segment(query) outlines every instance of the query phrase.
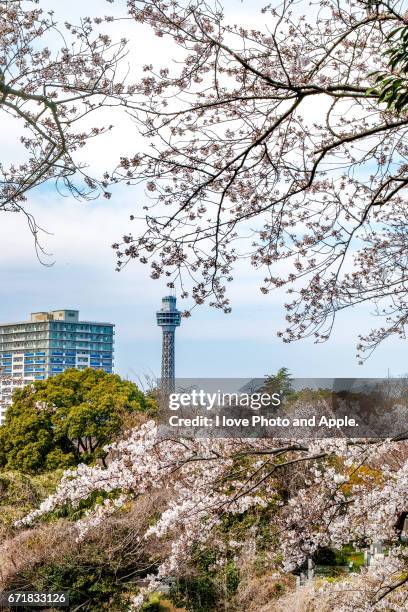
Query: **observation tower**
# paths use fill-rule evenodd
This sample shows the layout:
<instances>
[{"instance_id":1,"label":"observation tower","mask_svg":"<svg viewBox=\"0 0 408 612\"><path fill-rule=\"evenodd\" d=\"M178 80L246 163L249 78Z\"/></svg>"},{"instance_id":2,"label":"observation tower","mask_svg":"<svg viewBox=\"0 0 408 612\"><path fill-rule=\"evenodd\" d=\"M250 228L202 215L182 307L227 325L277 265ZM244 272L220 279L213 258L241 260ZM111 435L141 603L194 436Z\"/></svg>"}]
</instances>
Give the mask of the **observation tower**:
<instances>
[{"instance_id":1,"label":"observation tower","mask_svg":"<svg viewBox=\"0 0 408 612\"><path fill-rule=\"evenodd\" d=\"M174 390L175 382L175 329L181 324L181 314L176 307L176 296L166 296L162 298L162 308L156 313L157 325L162 327L162 354L161 383L162 389L170 392Z\"/></svg>"}]
</instances>

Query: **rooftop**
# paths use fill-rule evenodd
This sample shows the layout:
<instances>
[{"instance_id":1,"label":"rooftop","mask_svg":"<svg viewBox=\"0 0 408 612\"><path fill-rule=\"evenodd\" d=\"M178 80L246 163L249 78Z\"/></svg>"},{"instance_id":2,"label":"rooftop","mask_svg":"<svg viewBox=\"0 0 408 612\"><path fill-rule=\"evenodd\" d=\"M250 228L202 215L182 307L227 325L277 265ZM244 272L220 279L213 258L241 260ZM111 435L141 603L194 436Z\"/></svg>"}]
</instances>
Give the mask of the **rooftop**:
<instances>
[{"instance_id":1,"label":"rooftop","mask_svg":"<svg viewBox=\"0 0 408 612\"><path fill-rule=\"evenodd\" d=\"M59 310L34 312L30 314L30 320L26 321L22 321L5 323L0 323L0 327L15 325L24 325L31 323L53 321L57 321L71 323L82 323L114 326L114 323L97 321L85 321L79 320L79 311L71 309L61 309Z\"/></svg>"}]
</instances>

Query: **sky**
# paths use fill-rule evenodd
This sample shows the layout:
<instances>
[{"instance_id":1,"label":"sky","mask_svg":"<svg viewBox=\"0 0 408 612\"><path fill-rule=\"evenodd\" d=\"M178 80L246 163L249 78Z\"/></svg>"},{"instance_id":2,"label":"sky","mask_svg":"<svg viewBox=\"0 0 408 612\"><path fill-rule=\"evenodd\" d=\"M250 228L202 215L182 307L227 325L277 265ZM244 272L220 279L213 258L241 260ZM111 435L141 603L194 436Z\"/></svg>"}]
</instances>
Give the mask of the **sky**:
<instances>
[{"instance_id":1,"label":"sky","mask_svg":"<svg viewBox=\"0 0 408 612\"><path fill-rule=\"evenodd\" d=\"M110 246L131 228L129 218L144 197L143 189L122 187L115 190L111 199L82 203L59 194L49 185L30 194L29 209L45 231L39 240L50 255L43 258L46 266L36 258L30 233L22 215L2 213L0 225L0 322L27 320L31 311L68 308L80 310L80 319L108 321L116 324L115 371L142 384L145 378L160 375L161 331L155 324L155 311L159 308L162 295L167 293L164 282L150 279L148 269L140 264L132 263L119 273L115 271L115 253ZM232 311L228 316L206 305L194 309L192 317L183 320L176 334L176 368L178 377L257 377L272 373L285 365L296 377L369 377L406 374L407 342L395 339L384 343L363 367L357 364L355 347L359 333L369 330L373 322L369 307L348 310L338 317L334 333L328 342L316 345L310 340L284 345L276 334L284 325L284 293L260 294L259 285L263 275L241 266L231 289ZM137 153L138 136L134 124L118 116L114 118L114 130L110 135L94 141L83 154L93 170L103 170L122 153ZM136 68L162 56L164 41L152 36L148 29L124 21L120 26L120 34L137 41L137 52L129 59ZM224 3L236 19L255 25L263 20L257 11L263 2L243 2L231 0ZM0 142L2 153L10 160L19 155L15 125L3 121ZM58 6L58 17L74 20L83 13L84 3L76 0ZM107 14L120 9L101 0L89 0L86 4L86 14ZM55 2L40 0L43 7L55 8Z\"/></svg>"}]
</instances>

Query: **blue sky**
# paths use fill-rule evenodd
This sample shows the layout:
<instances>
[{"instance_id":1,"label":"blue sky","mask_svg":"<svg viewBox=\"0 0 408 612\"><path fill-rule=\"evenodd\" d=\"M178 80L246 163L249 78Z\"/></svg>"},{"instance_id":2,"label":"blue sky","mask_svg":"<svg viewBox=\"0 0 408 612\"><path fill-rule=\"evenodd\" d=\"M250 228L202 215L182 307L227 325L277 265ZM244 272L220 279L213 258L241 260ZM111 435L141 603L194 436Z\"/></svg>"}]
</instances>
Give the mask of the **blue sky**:
<instances>
[{"instance_id":1,"label":"blue sky","mask_svg":"<svg viewBox=\"0 0 408 612\"><path fill-rule=\"evenodd\" d=\"M158 375L160 370L161 330L155 325L155 312L165 291L163 282L151 280L145 267L133 263L119 273L115 272L115 255L110 245L121 237L129 228L128 218L143 197L143 190L119 188L111 199L80 204L71 197L62 198L51 186L35 191L30 198L30 210L39 222L49 233L42 236L43 246L52 254L47 260L52 266L41 265L35 257L31 236L22 217L10 213L1 215L0 236L2 255L0 259L0 322L26 320L31 311L62 308L80 309L80 318L109 321L116 323L116 371L131 378ZM392 340L384 344L364 366L357 366L355 347L358 333L371 327L370 308L350 310L339 316L333 337L326 343L317 346L308 340L284 346L275 334L284 325L283 294L261 295L257 275L254 271L240 269L232 289L233 309L229 316L205 306L195 309L192 317L183 321L177 332L177 374L181 377L245 377L262 376L286 365L297 377L387 376L388 367L392 376L408 372L406 364L407 344L399 340ZM137 152L137 135L134 127L117 117L113 134L95 142L82 154L96 171L103 169L123 151ZM6 145L10 159L18 154L13 126L7 125L0 137L3 152ZM141 38L138 30L140 46L150 56L164 43L146 31ZM255 15L255 7L263 3L228 2L236 16ZM87 14L97 10L108 14L112 8L103 1L93 0L86 5ZM81 13L81 2L62 3L67 13L62 18L73 18ZM147 62L147 58L141 52L137 59L140 65ZM125 35L131 38L136 35L131 28ZM56 5L49 0L48 6Z\"/></svg>"}]
</instances>

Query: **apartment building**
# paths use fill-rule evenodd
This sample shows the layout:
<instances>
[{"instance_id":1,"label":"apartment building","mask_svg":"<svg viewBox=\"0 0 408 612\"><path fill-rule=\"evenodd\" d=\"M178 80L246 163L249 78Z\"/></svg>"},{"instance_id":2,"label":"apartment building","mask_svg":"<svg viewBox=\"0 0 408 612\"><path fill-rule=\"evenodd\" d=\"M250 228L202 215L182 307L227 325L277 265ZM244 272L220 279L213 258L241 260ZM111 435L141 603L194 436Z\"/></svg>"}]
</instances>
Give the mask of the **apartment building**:
<instances>
[{"instance_id":1,"label":"apartment building","mask_svg":"<svg viewBox=\"0 0 408 612\"><path fill-rule=\"evenodd\" d=\"M29 321L14 323L0 324L0 424L4 419L5 411L10 404L13 390L37 380L42 380L60 373L69 368L83 369L89 367L111 373L113 369L113 355L114 327L112 323L79 320L79 310L63 310L47 312L38 312L32 313Z\"/></svg>"}]
</instances>

